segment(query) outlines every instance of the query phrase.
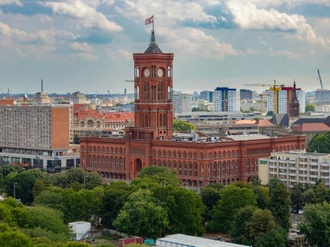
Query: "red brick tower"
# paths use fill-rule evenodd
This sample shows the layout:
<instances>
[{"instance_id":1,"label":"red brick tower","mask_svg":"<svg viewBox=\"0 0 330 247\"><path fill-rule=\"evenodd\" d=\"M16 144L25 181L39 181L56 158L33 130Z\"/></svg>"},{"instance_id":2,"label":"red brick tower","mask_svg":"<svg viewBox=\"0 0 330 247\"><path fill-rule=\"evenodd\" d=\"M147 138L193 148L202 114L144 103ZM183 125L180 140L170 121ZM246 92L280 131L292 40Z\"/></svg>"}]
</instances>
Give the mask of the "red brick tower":
<instances>
[{"instance_id":1,"label":"red brick tower","mask_svg":"<svg viewBox=\"0 0 330 247\"><path fill-rule=\"evenodd\" d=\"M291 101L289 107L289 112L290 116L299 116L299 102L297 98L296 89L296 84L294 80L294 84L292 92Z\"/></svg>"},{"instance_id":2,"label":"red brick tower","mask_svg":"<svg viewBox=\"0 0 330 247\"><path fill-rule=\"evenodd\" d=\"M168 140L172 138L173 110L172 102L173 88L173 63L174 53L163 53L156 43L155 38L154 30L152 30L150 44L144 53L133 53L134 65L134 78L135 100L135 127L128 130L131 140Z\"/></svg>"}]
</instances>

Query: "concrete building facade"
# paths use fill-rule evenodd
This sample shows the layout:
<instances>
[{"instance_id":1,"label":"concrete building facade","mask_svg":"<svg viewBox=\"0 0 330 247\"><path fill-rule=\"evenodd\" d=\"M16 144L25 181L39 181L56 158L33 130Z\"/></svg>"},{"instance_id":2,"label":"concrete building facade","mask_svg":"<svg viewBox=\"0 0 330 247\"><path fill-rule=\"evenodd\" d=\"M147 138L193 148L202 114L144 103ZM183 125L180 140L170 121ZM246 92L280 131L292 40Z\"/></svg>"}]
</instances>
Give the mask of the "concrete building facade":
<instances>
[{"instance_id":1,"label":"concrete building facade","mask_svg":"<svg viewBox=\"0 0 330 247\"><path fill-rule=\"evenodd\" d=\"M175 114L179 114L183 113L183 114L192 112L192 94L190 94L179 92L174 92L173 95L173 106L174 112Z\"/></svg>"},{"instance_id":2,"label":"concrete building facade","mask_svg":"<svg viewBox=\"0 0 330 247\"><path fill-rule=\"evenodd\" d=\"M293 96L294 96L294 92L296 93L296 97L298 101L299 105L299 113L304 113L306 104L305 102L306 100L305 93L302 89L298 88L295 89L295 86L291 87L286 87L281 87L271 88L268 90L266 90L267 100L266 106L266 110L267 112L271 111L275 114L289 114Z\"/></svg>"},{"instance_id":3,"label":"concrete building facade","mask_svg":"<svg viewBox=\"0 0 330 247\"><path fill-rule=\"evenodd\" d=\"M286 184L288 188L292 188L294 185L301 184L310 184L314 185L318 180L322 179L322 182L330 189L330 154L314 153L307 153L304 151L283 151L281 152L272 152L270 156L266 158L261 158L258 160L259 170L259 176L261 180L261 184L266 185L272 177L277 177Z\"/></svg>"},{"instance_id":4,"label":"concrete building facade","mask_svg":"<svg viewBox=\"0 0 330 247\"><path fill-rule=\"evenodd\" d=\"M37 167L53 171L56 167L60 169L67 166L75 166L79 165L79 155L70 155L70 146L69 146L72 129L71 112L70 106L52 106L30 105L28 106L0 106L0 164L15 163L19 163L26 165Z\"/></svg>"},{"instance_id":5,"label":"concrete building facade","mask_svg":"<svg viewBox=\"0 0 330 247\"><path fill-rule=\"evenodd\" d=\"M214 90L213 95L214 111L217 112L239 112L240 110L240 91L236 89L225 87L218 87Z\"/></svg>"}]
</instances>

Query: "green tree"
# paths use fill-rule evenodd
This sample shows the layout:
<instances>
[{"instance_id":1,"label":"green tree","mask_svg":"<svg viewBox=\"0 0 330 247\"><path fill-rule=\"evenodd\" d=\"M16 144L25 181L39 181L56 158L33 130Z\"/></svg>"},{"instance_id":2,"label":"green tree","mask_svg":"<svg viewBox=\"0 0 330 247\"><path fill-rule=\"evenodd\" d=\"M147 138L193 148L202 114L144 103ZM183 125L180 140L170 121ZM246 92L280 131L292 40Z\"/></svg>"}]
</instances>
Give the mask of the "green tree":
<instances>
[{"instance_id":1,"label":"green tree","mask_svg":"<svg viewBox=\"0 0 330 247\"><path fill-rule=\"evenodd\" d=\"M53 180L53 184L56 186L63 188L67 188L69 187L68 174L65 172L62 172L54 174L52 178Z\"/></svg>"},{"instance_id":2,"label":"green tree","mask_svg":"<svg viewBox=\"0 0 330 247\"><path fill-rule=\"evenodd\" d=\"M23 247L28 247L32 246L30 239L24 234L19 231L15 230L7 230L9 231L1 232L0 235L0 246L13 247L20 247L25 246Z\"/></svg>"},{"instance_id":3,"label":"green tree","mask_svg":"<svg viewBox=\"0 0 330 247\"><path fill-rule=\"evenodd\" d=\"M256 199L253 190L249 188L243 187L238 187L235 185L230 185L222 190L221 200L219 200L215 208L214 207L214 212L211 220L206 226L207 231L219 231L225 233L229 232L231 229L231 225L234 219L235 213L241 208L248 206L256 206Z\"/></svg>"},{"instance_id":4,"label":"green tree","mask_svg":"<svg viewBox=\"0 0 330 247\"><path fill-rule=\"evenodd\" d=\"M330 132L325 132L327 133L320 134L316 134L311 140L308 144L307 152L313 152L315 151L319 153L330 153Z\"/></svg>"},{"instance_id":5,"label":"green tree","mask_svg":"<svg viewBox=\"0 0 330 247\"><path fill-rule=\"evenodd\" d=\"M167 197L166 202L167 202L166 206L169 217L170 229L168 230L172 233L180 233L192 235L202 235L204 230L202 224L205 207L202 201L201 196L195 193L194 191L183 188L173 188L169 187L167 188L163 188L173 192L171 193L166 193ZM174 198L174 203L172 204L171 198ZM158 194L159 196L162 194Z\"/></svg>"},{"instance_id":6,"label":"green tree","mask_svg":"<svg viewBox=\"0 0 330 247\"><path fill-rule=\"evenodd\" d=\"M269 191L270 195L269 208L271 211L274 217L277 224L286 231L288 231L290 227L290 204L291 206L290 198L290 194L283 183L277 178L272 178L269 183Z\"/></svg>"},{"instance_id":7,"label":"green tree","mask_svg":"<svg viewBox=\"0 0 330 247\"><path fill-rule=\"evenodd\" d=\"M286 242L285 233L282 229L277 227L278 228L273 229L262 235L261 235L256 239L254 247L284 247L286 246Z\"/></svg>"},{"instance_id":8,"label":"green tree","mask_svg":"<svg viewBox=\"0 0 330 247\"><path fill-rule=\"evenodd\" d=\"M22 203L26 204L30 204L33 200L34 198L32 193L36 179L33 174L29 173L25 171L21 173L11 173L4 179L3 183L6 194L10 196L14 197L14 191L16 199L20 199Z\"/></svg>"},{"instance_id":9,"label":"green tree","mask_svg":"<svg viewBox=\"0 0 330 247\"><path fill-rule=\"evenodd\" d=\"M303 217L301 222L299 226L301 232L306 235L306 239L309 245L314 246L318 246L322 247L329 246L330 244L330 204L325 202L321 204L309 204L304 207Z\"/></svg>"},{"instance_id":10,"label":"green tree","mask_svg":"<svg viewBox=\"0 0 330 247\"><path fill-rule=\"evenodd\" d=\"M176 131L188 131L192 130L196 131L196 127L192 124L191 123L180 120L174 120L173 123L173 130Z\"/></svg>"},{"instance_id":11,"label":"green tree","mask_svg":"<svg viewBox=\"0 0 330 247\"><path fill-rule=\"evenodd\" d=\"M135 192L130 195L128 201L124 205L113 224L118 231L126 233L130 235L146 236L152 238L156 238L161 236L162 229L168 229L168 218L166 210L162 207L160 202L156 200L151 191L147 190L140 190Z\"/></svg>"},{"instance_id":12,"label":"green tree","mask_svg":"<svg viewBox=\"0 0 330 247\"><path fill-rule=\"evenodd\" d=\"M314 112L315 110L315 106L311 104L307 104L305 107L305 112Z\"/></svg>"},{"instance_id":13,"label":"green tree","mask_svg":"<svg viewBox=\"0 0 330 247\"><path fill-rule=\"evenodd\" d=\"M244 243L250 243L246 235L247 229L247 223L250 222L254 212L257 208L253 206L247 206L238 210L234 217L233 223L232 226L231 235L235 243L243 244Z\"/></svg>"},{"instance_id":14,"label":"green tree","mask_svg":"<svg viewBox=\"0 0 330 247\"><path fill-rule=\"evenodd\" d=\"M159 184L166 185L178 186L180 185L180 181L177 175L174 170L165 167L161 167L154 165L152 165L141 170L141 171L138 177L140 178L144 178L148 177L155 181L155 182ZM136 180L132 185L137 181L139 180Z\"/></svg>"},{"instance_id":15,"label":"green tree","mask_svg":"<svg viewBox=\"0 0 330 247\"><path fill-rule=\"evenodd\" d=\"M214 188L210 186L206 186L206 187L202 189L200 194L202 199L203 204L206 206L205 214L204 217L204 221L206 221L206 222L210 220L212 216L212 211L214 207L221 198L221 190ZM224 186L222 185L223 187L221 188L224 188Z\"/></svg>"},{"instance_id":16,"label":"green tree","mask_svg":"<svg viewBox=\"0 0 330 247\"><path fill-rule=\"evenodd\" d=\"M56 234L63 234L64 238L62 239L64 239L68 238L69 234L69 230L68 225L64 223L63 219L63 215L60 211L45 207L41 206L36 206L32 207L28 207L27 210L31 216L32 218L32 226L41 228Z\"/></svg>"},{"instance_id":17,"label":"green tree","mask_svg":"<svg viewBox=\"0 0 330 247\"><path fill-rule=\"evenodd\" d=\"M298 184L294 185L291 191L291 196L290 194L292 209L297 211L298 212L301 208L302 210L302 204L303 202L302 197L304 190L302 184Z\"/></svg>"},{"instance_id":18,"label":"green tree","mask_svg":"<svg viewBox=\"0 0 330 247\"><path fill-rule=\"evenodd\" d=\"M268 207L269 199L270 201L269 194L269 188L264 186L253 186L252 189L255 195L257 202L257 207L262 209L266 209Z\"/></svg>"},{"instance_id":19,"label":"green tree","mask_svg":"<svg viewBox=\"0 0 330 247\"><path fill-rule=\"evenodd\" d=\"M313 188L310 188L306 190L302 193L302 205L313 204L315 203L316 197L315 192Z\"/></svg>"},{"instance_id":20,"label":"green tree","mask_svg":"<svg viewBox=\"0 0 330 247\"><path fill-rule=\"evenodd\" d=\"M107 186L105 187L104 196L103 202L101 208L101 213L102 223L106 225L112 225L112 223L117 217L120 210L128 199L128 197L130 194L130 188L127 183L123 181L118 181L120 182L112 182Z\"/></svg>"},{"instance_id":21,"label":"green tree","mask_svg":"<svg viewBox=\"0 0 330 247\"><path fill-rule=\"evenodd\" d=\"M264 235L276 227L276 224L274 219L270 210L264 209L265 210L260 209L256 209L253 213L253 214L249 222L246 223L246 238L250 240L253 246L255 242L260 236Z\"/></svg>"},{"instance_id":22,"label":"green tree","mask_svg":"<svg viewBox=\"0 0 330 247\"><path fill-rule=\"evenodd\" d=\"M315 202L317 203L321 203L325 201L328 201L329 190L322 181L322 180L317 181L317 182L315 186Z\"/></svg>"},{"instance_id":23,"label":"green tree","mask_svg":"<svg viewBox=\"0 0 330 247\"><path fill-rule=\"evenodd\" d=\"M1 166L0 167L0 173L1 173L3 178L5 178L11 173L15 172L20 173L26 170L21 166L16 164L17 165L6 164Z\"/></svg>"}]
</instances>

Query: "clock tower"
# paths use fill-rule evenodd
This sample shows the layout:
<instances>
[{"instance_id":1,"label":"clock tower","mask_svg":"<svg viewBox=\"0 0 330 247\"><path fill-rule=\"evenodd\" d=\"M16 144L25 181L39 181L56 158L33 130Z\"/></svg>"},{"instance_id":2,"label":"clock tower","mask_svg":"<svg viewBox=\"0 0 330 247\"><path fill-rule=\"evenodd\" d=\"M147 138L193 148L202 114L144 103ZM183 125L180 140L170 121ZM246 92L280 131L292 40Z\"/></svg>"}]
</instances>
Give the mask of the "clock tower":
<instances>
[{"instance_id":1,"label":"clock tower","mask_svg":"<svg viewBox=\"0 0 330 247\"><path fill-rule=\"evenodd\" d=\"M173 63L174 53L163 53L157 44L156 45L154 30L152 30L151 33L150 43L144 53L133 53L134 65L134 82L135 104L135 127L128 130L131 140L171 140L173 132L172 126L173 124L173 107L172 103L173 91Z\"/></svg>"}]
</instances>

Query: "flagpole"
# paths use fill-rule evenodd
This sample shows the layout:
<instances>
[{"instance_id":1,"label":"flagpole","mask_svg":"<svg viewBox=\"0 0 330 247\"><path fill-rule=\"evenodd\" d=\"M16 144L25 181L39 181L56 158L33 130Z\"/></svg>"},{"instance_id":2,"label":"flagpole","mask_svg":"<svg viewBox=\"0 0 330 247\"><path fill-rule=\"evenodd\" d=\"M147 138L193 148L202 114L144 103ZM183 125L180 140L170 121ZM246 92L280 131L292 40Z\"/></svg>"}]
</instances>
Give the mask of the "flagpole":
<instances>
[{"instance_id":1,"label":"flagpole","mask_svg":"<svg viewBox=\"0 0 330 247\"><path fill-rule=\"evenodd\" d=\"M154 25L155 19L153 14L153 16L152 29L153 33L154 31Z\"/></svg>"}]
</instances>

